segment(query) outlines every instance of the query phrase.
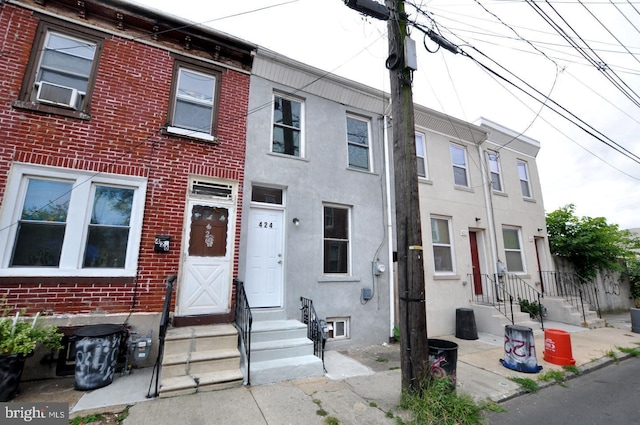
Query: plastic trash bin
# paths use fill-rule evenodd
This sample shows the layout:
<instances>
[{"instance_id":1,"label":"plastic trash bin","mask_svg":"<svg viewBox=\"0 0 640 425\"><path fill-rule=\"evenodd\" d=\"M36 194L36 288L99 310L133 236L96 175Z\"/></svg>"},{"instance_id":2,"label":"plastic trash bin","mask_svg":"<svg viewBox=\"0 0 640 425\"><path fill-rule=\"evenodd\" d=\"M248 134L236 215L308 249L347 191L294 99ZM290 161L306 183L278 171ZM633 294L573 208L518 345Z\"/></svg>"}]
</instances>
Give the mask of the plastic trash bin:
<instances>
[{"instance_id":1,"label":"plastic trash bin","mask_svg":"<svg viewBox=\"0 0 640 425\"><path fill-rule=\"evenodd\" d=\"M456 387L456 376L458 344L450 341L438 339L428 339L428 356L430 367L430 373L433 378L444 378L449 377L451 381L451 391L455 391Z\"/></svg>"},{"instance_id":2,"label":"plastic trash bin","mask_svg":"<svg viewBox=\"0 0 640 425\"><path fill-rule=\"evenodd\" d=\"M505 325L504 359L499 360L503 366L512 370L527 373L537 373L543 368L537 364L534 336L532 328L516 325Z\"/></svg>"},{"instance_id":3,"label":"plastic trash bin","mask_svg":"<svg viewBox=\"0 0 640 425\"><path fill-rule=\"evenodd\" d=\"M121 335L123 331L123 326L116 324L87 325L75 332L76 343L75 372L75 389L80 390L91 390L103 387L112 383L117 361Z\"/></svg>"},{"instance_id":4,"label":"plastic trash bin","mask_svg":"<svg viewBox=\"0 0 640 425\"><path fill-rule=\"evenodd\" d=\"M470 308L457 308L456 311L456 332L455 334L456 338L467 340L477 340L478 336L474 313L474 310Z\"/></svg>"},{"instance_id":5,"label":"plastic trash bin","mask_svg":"<svg viewBox=\"0 0 640 425\"><path fill-rule=\"evenodd\" d=\"M571 341L569 332L558 329L546 329L544 334L545 348L543 354L543 359L547 362L562 366L576 365L576 362L572 355Z\"/></svg>"}]
</instances>

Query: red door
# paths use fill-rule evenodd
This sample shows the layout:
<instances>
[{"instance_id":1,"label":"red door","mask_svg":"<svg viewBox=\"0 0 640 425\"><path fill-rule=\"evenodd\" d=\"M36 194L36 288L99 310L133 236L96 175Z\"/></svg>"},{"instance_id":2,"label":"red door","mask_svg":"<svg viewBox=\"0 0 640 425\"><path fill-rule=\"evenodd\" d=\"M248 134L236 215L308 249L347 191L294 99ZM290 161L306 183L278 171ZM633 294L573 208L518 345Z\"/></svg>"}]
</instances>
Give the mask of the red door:
<instances>
[{"instance_id":1,"label":"red door","mask_svg":"<svg viewBox=\"0 0 640 425\"><path fill-rule=\"evenodd\" d=\"M480 265L478 251L477 240L477 236L476 232L469 232L471 253L472 267L472 271L474 290L475 295L482 295L482 278L480 269Z\"/></svg>"}]
</instances>

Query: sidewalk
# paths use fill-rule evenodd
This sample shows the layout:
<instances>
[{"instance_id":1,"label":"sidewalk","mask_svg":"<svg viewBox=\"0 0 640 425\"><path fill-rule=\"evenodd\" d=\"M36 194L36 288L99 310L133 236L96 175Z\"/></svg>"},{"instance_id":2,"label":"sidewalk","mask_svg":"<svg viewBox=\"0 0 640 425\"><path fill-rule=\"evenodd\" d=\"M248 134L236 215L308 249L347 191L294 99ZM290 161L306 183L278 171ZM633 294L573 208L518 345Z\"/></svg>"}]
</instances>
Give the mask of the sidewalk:
<instances>
[{"instance_id":1,"label":"sidewalk","mask_svg":"<svg viewBox=\"0 0 640 425\"><path fill-rule=\"evenodd\" d=\"M324 417L316 413L321 410L338 419L340 424L396 424L394 416L407 414L397 408L401 394L401 380L399 344L381 344L342 352L330 351L325 352L326 376L261 386L242 387L172 398L146 399L151 377L151 368L138 370L130 375L115 378L111 385L94 391L84 392L73 390L73 377L60 379L21 384L21 394L14 402L43 401L69 401L72 417L98 411L120 411L127 405L132 405L124 425L169 424L324 424ZM519 387L508 377L519 376L536 379L537 374L520 373L506 368L498 361L504 357L504 336L479 334L479 339L473 341L457 339L453 336L437 337L458 343L457 380L457 391L466 393L478 400L502 401L520 394ZM557 323L545 323L545 328L561 329L570 332L572 353L578 367L583 372L614 363L606 353L619 347L640 347L640 334L630 333L629 314L617 316L606 316L609 327L593 330ZM543 367L542 372L562 367L543 361L544 332L535 331L536 361ZM629 356L617 351L617 358L621 360Z\"/></svg>"}]
</instances>

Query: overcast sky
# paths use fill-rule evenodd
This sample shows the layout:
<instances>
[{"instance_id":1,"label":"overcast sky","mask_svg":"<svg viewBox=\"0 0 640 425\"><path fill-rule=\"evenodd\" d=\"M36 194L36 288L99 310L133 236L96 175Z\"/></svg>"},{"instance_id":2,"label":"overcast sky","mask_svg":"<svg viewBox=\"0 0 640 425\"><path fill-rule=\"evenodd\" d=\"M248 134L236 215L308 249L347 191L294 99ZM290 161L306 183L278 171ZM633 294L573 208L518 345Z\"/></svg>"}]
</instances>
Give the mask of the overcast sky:
<instances>
[{"instance_id":1,"label":"overcast sky","mask_svg":"<svg viewBox=\"0 0 640 425\"><path fill-rule=\"evenodd\" d=\"M438 32L461 47L467 56L440 49L414 28L411 33L418 50L418 70L414 74L414 102L470 122L481 116L539 141L542 146L537 162L541 177L545 210L549 212L570 203L575 204L578 216L604 217L623 228L640 227L640 142L640 3L635 0L564 0L535 3L505 0L410 0L427 13L423 15L407 2L406 9L411 19ZM385 22L365 17L345 6L343 0L135 0L135 2L215 28L321 69L388 91L389 75L384 65L388 50ZM573 116L599 140L513 87L511 83L519 85L540 99L549 97L546 103L566 116ZM543 13L554 20L583 50L582 55L543 18ZM489 75L476 61L496 71L501 76ZM627 156L611 148L607 144L625 152Z\"/></svg>"}]
</instances>

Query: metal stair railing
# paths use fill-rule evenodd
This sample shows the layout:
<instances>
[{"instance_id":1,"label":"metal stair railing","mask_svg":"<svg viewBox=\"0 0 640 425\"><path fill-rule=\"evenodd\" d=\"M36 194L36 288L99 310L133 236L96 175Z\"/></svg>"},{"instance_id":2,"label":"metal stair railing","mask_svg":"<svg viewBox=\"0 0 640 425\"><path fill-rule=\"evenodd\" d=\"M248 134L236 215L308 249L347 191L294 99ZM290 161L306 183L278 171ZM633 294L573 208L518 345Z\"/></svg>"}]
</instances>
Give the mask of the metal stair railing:
<instances>
[{"instance_id":1,"label":"metal stair railing","mask_svg":"<svg viewBox=\"0 0 640 425\"><path fill-rule=\"evenodd\" d=\"M169 326L170 318L170 312L171 300L173 289L173 285L178 276L175 275L169 275L166 279L166 292L159 329L159 342L158 355L152 371L152 375L147 395L146 398L157 397L159 393L159 382L161 369L161 365L163 357L166 334ZM155 377L155 389L153 394L151 394L151 388L153 383Z\"/></svg>"},{"instance_id":2,"label":"metal stair railing","mask_svg":"<svg viewBox=\"0 0 640 425\"><path fill-rule=\"evenodd\" d=\"M314 349L314 355L322 360L324 369L324 350L327 337L323 328L323 321L319 319L313 305L313 301L304 297L300 297L301 305L301 322L307 325L307 337L313 341Z\"/></svg>"},{"instance_id":3,"label":"metal stair railing","mask_svg":"<svg viewBox=\"0 0 640 425\"><path fill-rule=\"evenodd\" d=\"M586 316L585 303L596 310L598 317L602 318L598 295L598 289L594 282L582 277L576 273L553 271L540 271L545 294L562 298L578 310L583 316L583 321L586 322Z\"/></svg>"},{"instance_id":4,"label":"metal stair railing","mask_svg":"<svg viewBox=\"0 0 640 425\"><path fill-rule=\"evenodd\" d=\"M505 290L516 299L521 311L528 304L537 304L537 314L535 314L540 320L541 327L544 331L544 315L543 306L541 301L544 296L540 291L530 285L514 273L506 273L502 278L505 286Z\"/></svg>"},{"instance_id":5,"label":"metal stair railing","mask_svg":"<svg viewBox=\"0 0 640 425\"><path fill-rule=\"evenodd\" d=\"M250 385L251 344L251 339L252 323L253 319L243 282L234 278L234 284L236 288L235 309L235 318L234 325L238 331L240 336L240 346L244 353L246 361L247 379L246 385Z\"/></svg>"}]
</instances>

